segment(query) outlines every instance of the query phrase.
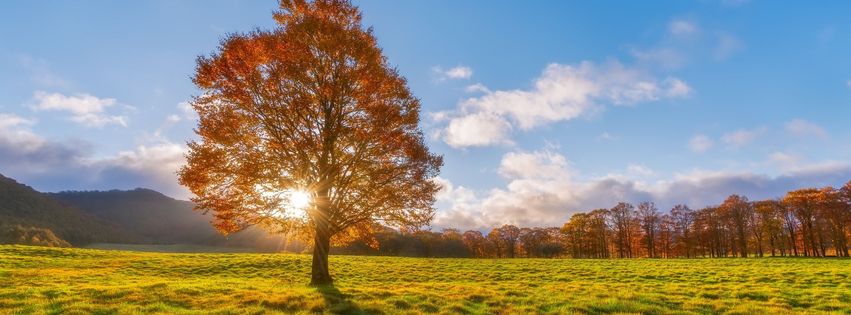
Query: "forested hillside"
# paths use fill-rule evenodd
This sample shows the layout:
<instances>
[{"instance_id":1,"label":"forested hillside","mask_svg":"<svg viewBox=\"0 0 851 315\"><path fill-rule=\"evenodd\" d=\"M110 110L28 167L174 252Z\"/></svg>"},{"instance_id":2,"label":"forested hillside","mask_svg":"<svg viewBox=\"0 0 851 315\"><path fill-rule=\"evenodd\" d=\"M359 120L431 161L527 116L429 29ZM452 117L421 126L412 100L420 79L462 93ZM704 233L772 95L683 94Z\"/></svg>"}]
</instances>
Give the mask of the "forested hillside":
<instances>
[{"instance_id":1,"label":"forested hillside","mask_svg":"<svg viewBox=\"0 0 851 315\"><path fill-rule=\"evenodd\" d=\"M271 235L259 229L253 228L226 236L224 236L215 230L210 223L211 216L193 210L194 205L191 201L178 200L149 189L138 188L130 191L113 190L109 191L70 191L46 194L65 204L80 209L107 221L111 222L132 233L138 237L141 244L190 244L212 246L247 247L263 251L300 251L303 246L291 246L279 236Z\"/></svg>"},{"instance_id":2,"label":"forested hillside","mask_svg":"<svg viewBox=\"0 0 851 315\"><path fill-rule=\"evenodd\" d=\"M116 226L78 209L66 206L28 186L19 183L12 179L0 175L0 227L3 231L0 235L0 243L10 243L23 236L42 235L38 238L51 234L74 245L81 245L94 242L128 243L136 241L135 237ZM34 230L43 230L36 233Z\"/></svg>"},{"instance_id":3,"label":"forested hillside","mask_svg":"<svg viewBox=\"0 0 851 315\"><path fill-rule=\"evenodd\" d=\"M252 228L226 236L219 234L209 223L210 217L193 210L193 202L174 199L152 190L147 189L100 191L74 191L55 193L42 193L12 179L0 175L0 244L21 244L51 246L83 246L94 243L157 244L185 244L250 248L260 251L300 251L305 247L300 243L287 240L280 236L270 234L257 228Z\"/></svg>"},{"instance_id":4,"label":"forested hillside","mask_svg":"<svg viewBox=\"0 0 851 315\"><path fill-rule=\"evenodd\" d=\"M65 204L80 209L100 218L113 223L138 236L141 242L153 244L194 243L205 243L210 242L221 237L209 223L209 217L192 210L194 206L192 202L173 199L153 190L137 188L129 191L112 190L108 191L70 191L46 194Z\"/></svg>"}]
</instances>

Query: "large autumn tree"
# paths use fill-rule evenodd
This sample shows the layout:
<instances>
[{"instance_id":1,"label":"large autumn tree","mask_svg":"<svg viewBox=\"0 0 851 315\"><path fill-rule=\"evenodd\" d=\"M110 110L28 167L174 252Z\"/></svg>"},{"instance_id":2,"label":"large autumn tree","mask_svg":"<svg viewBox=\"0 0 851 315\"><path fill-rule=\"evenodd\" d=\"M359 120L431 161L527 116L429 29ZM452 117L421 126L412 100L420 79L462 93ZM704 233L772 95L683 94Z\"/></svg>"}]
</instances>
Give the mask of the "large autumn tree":
<instances>
[{"instance_id":1,"label":"large autumn tree","mask_svg":"<svg viewBox=\"0 0 851 315\"><path fill-rule=\"evenodd\" d=\"M328 267L328 254L332 241L367 235L376 224L409 228L427 225L433 217L435 194L439 188L431 179L438 174L443 158L429 152L419 127L420 101L411 94L405 80L383 55L371 30L362 27L360 11L346 0L283 0L274 16L279 25L275 29L228 35L212 55L198 58L194 82L203 92L191 102L199 117L198 133L200 140L190 142L186 165L179 172L180 182L192 191L198 209L212 212L215 226L224 233L232 233L256 224L283 233L303 231L313 239L312 285L332 282Z\"/></svg>"}]
</instances>

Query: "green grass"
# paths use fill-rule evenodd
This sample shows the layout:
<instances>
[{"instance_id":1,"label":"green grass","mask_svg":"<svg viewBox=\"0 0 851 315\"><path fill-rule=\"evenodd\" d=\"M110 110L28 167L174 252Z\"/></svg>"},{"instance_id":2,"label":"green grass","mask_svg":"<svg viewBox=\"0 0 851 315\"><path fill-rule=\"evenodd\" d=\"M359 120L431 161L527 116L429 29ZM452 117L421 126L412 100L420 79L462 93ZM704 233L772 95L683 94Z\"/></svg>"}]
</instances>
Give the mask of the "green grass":
<instances>
[{"instance_id":1,"label":"green grass","mask_svg":"<svg viewBox=\"0 0 851 315\"><path fill-rule=\"evenodd\" d=\"M438 259L381 257L331 256L331 268L336 280L335 287L307 287L310 257L305 255L232 253L198 254L153 253L16 246L0 246L0 313L43 314L115 314L160 313L164 314L363 313L408 314L433 313L451 314L616 313L678 314L705 313L757 314L774 313L851 313L851 260L798 258L659 260Z\"/></svg>"},{"instance_id":2,"label":"green grass","mask_svg":"<svg viewBox=\"0 0 851 315\"><path fill-rule=\"evenodd\" d=\"M209 246L185 244L163 245L122 244L110 243L94 243L84 247L91 249L120 250L142 252L178 253L245 253L256 252L256 250L251 248L233 247Z\"/></svg>"}]
</instances>

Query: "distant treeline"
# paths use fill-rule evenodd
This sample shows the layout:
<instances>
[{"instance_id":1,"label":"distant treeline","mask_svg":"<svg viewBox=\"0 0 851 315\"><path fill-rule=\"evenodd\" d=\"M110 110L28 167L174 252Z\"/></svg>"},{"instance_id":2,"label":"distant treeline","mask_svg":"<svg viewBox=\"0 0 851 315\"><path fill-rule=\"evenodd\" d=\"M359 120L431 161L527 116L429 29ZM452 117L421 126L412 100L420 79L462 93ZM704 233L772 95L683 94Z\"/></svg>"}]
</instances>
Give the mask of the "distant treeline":
<instances>
[{"instance_id":1,"label":"distant treeline","mask_svg":"<svg viewBox=\"0 0 851 315\"><path fill-rule=\"evenodd\" d=\"M495 258L535 257L612 258L633 258L642 257L665 258L775 256L802 256L817 257L832 256L849 257L848 241L851 236L851 181L838 190L832 187L801 189L789 192L781 199L750 201L745 196L731 195L720 205L694 210L685 205L676 205L667 213L661 213L652 202L643 202L637 205L622 202L610 209L599 209L575 214L560 228L520 228L511 224L496 228L485 234L474 230L463 232L456 229L446 229L441 232L426 231L402 232L391 229L382 229L374 236L379 248L368 247L365 242L358 242L333 250L337 253L394 255L424 257L472 257Z\"/></svg>"}]
</instances>

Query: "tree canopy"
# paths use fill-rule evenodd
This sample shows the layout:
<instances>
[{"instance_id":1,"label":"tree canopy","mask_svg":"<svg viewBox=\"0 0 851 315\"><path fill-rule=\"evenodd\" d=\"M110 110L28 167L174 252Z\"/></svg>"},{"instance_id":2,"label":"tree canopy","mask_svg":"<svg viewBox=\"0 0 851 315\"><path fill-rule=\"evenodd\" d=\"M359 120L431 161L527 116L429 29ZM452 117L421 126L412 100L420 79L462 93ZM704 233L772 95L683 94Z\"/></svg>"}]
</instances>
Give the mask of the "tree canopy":
<instances>
[{"instance_id":1,"label":"tree canopy","mask_svg":"<svg viewBox=\"0 0 851 315\"><path fill-rule=\"evenodd\" d=\"M179 171L180 182L193 192L199 208L213 213L215 226L224 233L235 232L252 225L260 225L281 232L305 232L314 239L313 283L327 283L332 280L326 266L331 237L338 241L368 235L375 221L390 226L413 228L428 224L434 215L433 205L439 186L432 181L442 165L442 157L430 153L419 128L420 102L411 93L404 78L388 63L370 29L363 28L359 10L345 0L283 1L273 17L279 24L278 28L228 35L213 55L198 58L194 83L204 92L193 100L192 105L199 115L198 133L200 140L190 142L186 166ZM308 195L307 204L298 209L292 196Z\"/></svg>"}]
</instances>

